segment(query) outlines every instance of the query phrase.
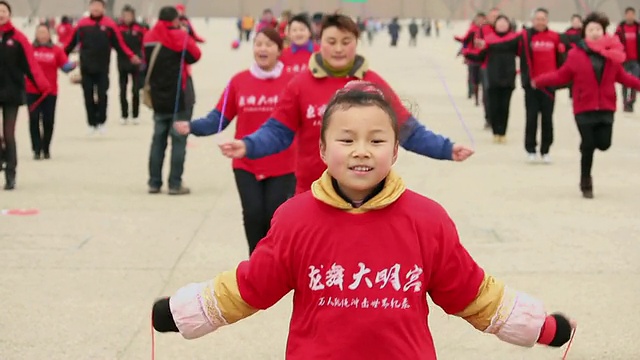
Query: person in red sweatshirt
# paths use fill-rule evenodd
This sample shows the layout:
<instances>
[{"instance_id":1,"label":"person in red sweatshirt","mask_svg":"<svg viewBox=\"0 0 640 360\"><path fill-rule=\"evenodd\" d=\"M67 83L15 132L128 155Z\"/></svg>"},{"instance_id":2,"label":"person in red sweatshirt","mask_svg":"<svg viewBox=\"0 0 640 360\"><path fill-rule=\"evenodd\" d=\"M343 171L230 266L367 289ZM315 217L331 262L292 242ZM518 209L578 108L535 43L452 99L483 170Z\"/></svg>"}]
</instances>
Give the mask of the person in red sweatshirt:
<instances>
[{"instance_id":1,"label":"person in red sweatshirt","mask_svg":"<svg viewBox=\"0 0 640 360\"><path fill-rule=\"evenodd\" d=\"M468 94L469 99L474 98L476 107L479 105L479 90L481 81L480 72L480 68L482 63L465 57L465 62L468 69L468 76L467 80ZM455 36L454 39L463 44L459 54L462 54L465 50L476 49L474 41L480 28L486 23L486 15L483 13L477 13L467 32L464 36Z\"/></svg>"},{"instance_id":2,"label":"person in red sweatshirt","mask_svg":"<svg viewBox=\"0 0 640 360\"><path fill-rule=\"evenodd\" d=\"M477 32L473 42L476 42L476 47L482 48L482 40L494 33L494 25L497 18L501 12L499 8L495 7L489 11L486 17L486 21ZM487 71L487 60L486 58L480 67L480 77L482 88L483 105L485 116L485 129L491 129L491 126L489 117L488 100L489 96L488 91L488 80L489 82Z\"/></svg>"},{"instance_id":3,"label":"person in red sweatshirt","mask_svg":"<svg viewBox=\"0 0 640 360\"><path fill-rule=\"evenodd\" d=\"M12 25L11 18L11 7L7 1L0 1L0 107L2 111L2 122L0 142L0 170L5 170L5 190L14 190L16 183L17 153L15 131L19 107L25 103L25 77L33 82L43 97L48 95L51 91L50 85L33 55L33 49L26 36Z\"/></svg>"},{"instance_id":4,"label":"person in red sweatshirt","mask_svg":"<svg viewBox=\"0 0 640 360\"><path fill-rule=\"evenodd\" d=\"M63 47L70 41L71 36L73 36L73 25L70 18L67 16L63 16L61 19L61 23L56 27L56 31L58 38L58 44Z\"/></svg>"},{"instance_id":5,"label":"person in red sweatshirt","mask_svg":"<svg viewBox=\"0 0 640 360\"><path fill-rule=\"evenodd\" d=\"M399 116L402 128L401 145L407 150L436 159L463 161L473 154L474 150L459 144L455 144L447 138L434 133L418 122L402 104L400 100L390 87L377 73L369 69L366 59L356 53L359 30L356 24L350 17L343 15L331 15L324 18L321 33L321 51L310 58L308 69L292 79L286 86L270 119L255 132L242 138L219 145L222 152L226 157L256 159L275 154L285 150L297 139L296 192L298 194L309 190L313 181L319 178L326 167L319 156L317 147L323 115L326 110L327 104L335 92L351 81L366 81L373 82L385 88L389 93L389 98Z\"/></svg>"},{"instance_id":6,"label":"person in red sweatshirt","mask_svg":"<svg viewBox=\"0 0 640 360\"><path fill-rule=\"evenodd\" d=\"M71 71L75 68L76 64L72 62L68 62L67 56L62 48L53 44L49 28L45 25L39 25L36 29L35 40L33 44L33 55L36 61L42 70L50 85L50 90L47 94L43 94L41 90L27 77L25 79L27 98L27 103L29 107L29 115L30 121L29 125L33 152L35 160L43 159L50 159L50 146L54 128L56 103L57 103L58 81L58 68L67 73Z\"/></svg>"},{"instance_id":7,"label":"person in red sweatshirt","mask_svg":"<svg viewBox=\"0 0 640 360\"><path fill-rule=\"evenodd\" d=\"M640 77L640 65L639 61L640 57L640 23L636 19L636 10L632 7L627 7L624 14L625 20L619 24L615 32L624 47L626 55L624 66L625 71L636 77ZM622 91L624 105L623 112L633 112L636 99L636 91L623 86Z\"/></svg>"},{"instance_id":8,"label":"person in red sweatshirt","mask_svg":"<svg viewBox=\"0 0 640 360\"><path fill-rule=\"evenodd\" d=\"M206 41L202 37L197 34L189 19L186 14L186 6L183 4L177 4L175 7L180 15L180 21L181 25L185 27L192 38L198 43L203 43Z\"/></svg>"},{"instance_id":9,"label":"person in red sweatshirt","mask_svg":"<svg viewBox=\"0 0 640 360\"><path fill-rule=\"evenodd\" d=\"M277 29L277 30L279 34L283 40L283 44L285 48L287 47L290 41L290 39L288 39L288 33L287 28L290 22L293 15L291 11L287 10L286 10L281 13L281 16L278 22Z\"/></svg>"},{"instance_id":10,"label":"person in red sweatshirt","mask_svg":"<svg viewBox=\"0 0 640 360\"><path fill-rule=\"evenodd\" d=\"M571 18L571 25L564 33L560 34L560 38L566 49L569 49L575 46L582 38L583 20L581 16L577 14L573 14ZM567 56L567 51L561 55L560 65L564 64L566 60ZM573 94L571 83L567 85L569 92L569 98L572 98Z\"/></svg>"},{"instance_id":11,"label":"person in red sweatshirt","mask_svg":"<svg viewBox=\"0 0 640 360\"><path fill-rule=\"evenodd\" d=\"M240 139L252 133L268 120L279 99L280 92L295 74L284 71L284 64L277 59L283 48L283 40L274 28L266 28L257 33L254 39L253 49L255 62L248 70L244 70L233 76L215 108L205 117L190 121L177 121L174 126L177 132L183 135L209 136L225 129L233 119L237 118L235 138ZM292 147L277 154L254 160L244 158L234 159L232 165L238 191L242 205L244 226L250 254L254 251L259 241L265 237L270 227L271 219L276 209L294 194L295 188L295 149Z\"/></svg>"},{"instance_id":12,"label":"person in red sweatshirt","mask_svg":"<svg viewBox=\"0 0 640 360\"><path fill-rule=\"evenodd\" d=\"M617 37L604 35L609 23L608 17L600 13L593 13L586 17L583 32L583 40L574 49L570 50L566 63L558 70L535 77L533 85L538 88L561 85L573 81L573 111L575 115L575 119L581 138L581 175L580 188L585 198L593 198L593 185L591 173L595 149L606 151L611 145L612 137L612 129L617 102L615 84L620 83L627 87L640 90L640 80L636 77L627 73L622 66L626 55L623 46Z\"/></svg>"},{"instance_id":13,"label":"person in red sweatshirt","mask_svg":"<svg viewBox=\"0 0 640 360\"><path fill-rule=\"evenodd\" d=\"M576 322L558 313L548 314L541 300L509 287L483 270L461 244L454 222L439 203L406 188L402 179L391 169L398 156L400 131L393 107L383 96L384 91L368 83L352 85L338 92L330 102L323 117L320 138L320 154L328 169L312 184L312 191L293 198L281 206L274 216L271 229L248 260L242 261L235 269L218 274L214 279L184 286L171 296L156 300L152 308L152 323L155 330L162 332L179 332L185 340L199 338L274 305L293 290L293 306L285 355L285 360L356 359L412 359L435 360L437 356L428 317L430 311L427 296L448 314L462 318L481 332L494 335L502 341L522 347L533 347L536 343L558 348L569 341Z\"/></svg>"},{"instance_id":14,"label":"person in red sweatshirt","mask_svg":"<svg viewBox=\"0 0 640 360\"><path fill-rule=\"evenodd\" d=\"M313 53L319 51L319 45L312 40L311 24L305 15L296 15L290 19L288 29L288 37L290 41L290 46L284 49L280 58L285 67L285 72L290 73L296 73L306 71L309 60Z\"/></svg>"},{"instance_id":15,"label":"person in red sweatshirt","mask_svg":"<svg viewBox=\"0 0 640 360\"><path fill-rule=\"evenodd\" d=\"M132 85L131 93L132 93L131 113L134 124L138 124L139 109L140 103L141 76L140 65L133 64L126 56L118 53L118 64L120 92L121 120L121 124L127 124L129 115L129 103L127 97L127 90L129 79L131 79ZM143 57L143 39L147 30L141 25L136 22L136 16L135 9L128 5L122 9L121 18L118 24L118 28L125 43L138 57Z\"/></svg>"},{"instance_id":16,"label":"person in red sweatshirt","mask_svg":"<svg viewBox=\"0 0 640 360\"><path fill-rule=\"evenodd\" d=\"M109 72L112 48L130 59L133 64L141 64L141 59L125 43L115 21L105 15L105 5L104 0L90 0L89 7L89 16L83 18L79 21L69 42L65 44L65 54L70 54L80 44L80 68L82 85L89 128L89 135L98 131L104 134L107 117L109 80Z\"/></svg>"}]
</instances>

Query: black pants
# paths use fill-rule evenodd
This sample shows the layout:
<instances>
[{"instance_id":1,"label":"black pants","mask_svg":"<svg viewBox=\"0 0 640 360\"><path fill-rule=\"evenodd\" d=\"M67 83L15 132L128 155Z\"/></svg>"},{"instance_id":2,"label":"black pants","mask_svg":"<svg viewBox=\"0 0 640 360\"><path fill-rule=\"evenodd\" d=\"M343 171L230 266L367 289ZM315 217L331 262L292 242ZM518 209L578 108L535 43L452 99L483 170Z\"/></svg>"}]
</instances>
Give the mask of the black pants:
<instances>
[{"instance_id":1,"label":"black pants","mask_svg":"<svg viewBox=\"0 0 640 360\"><path fill-rule=\"evenodd\" d=\"M294 174L288 174L281 176L261 180L257 180L255 175L244 170L234 169L234 173L243 211L243 219L245 232L249 247L249 253L252 253L261 239L265 237L270 227L272 217L277 208L294 194L296 181Z\"/></svg>"},{"instance_id":2,"label":"black pants","mask_svg":"<svg viewBox=\"0 0 640 360\"><path fill-rule=\"evenodd\" d=\"M8 105L0 104L2 108L2 141L0 141L0 167L2 167L2 163L6 164L4 169L6 180L15 179L17 164L17 155L15 135L15 130L18 111L18 105Z\"/></svg>"},{"instance_id":3,"label":"black pants","mask_svg":"<svg viewBox=\"0 0 640 360\"><path fill-rule=\"evenodd\" d=\"M126 120L129 116L129 105L127 95L127 90L129 79L130 77L132 81L132 117L138 119L140 102L140 92L141 86L140 79L140 75L138 71L129 71L120 69L119 72L120 97L121 111L122 118Z\"/></svg>"},{"instance_id":4,"label":"black pants","mask_svg":"<svg viewBox=\"0 0 640 360\"><path fill-rule=\"evenodd\" d=\"M391 36L391 44L389 44L393 47L396 47L397 45L398 40L398 36Z\"/></svg>"},{"instance_id":5,"label":"black pants","mask_svg":"<svg viewBox=\"0 0 640 360\"><path fill-rule=\"evenodd\" d=\"M468 96L470 97L474 96L478 97L478 89L480 85L481 81L480 74L480 65L476 64L468 64Z\"/></svg>"},{"instance_id":6,"label":"black pants","mask_svg":"<svg viewBox=\"0 0 640 360\"><path fill-rule=\"evenodd\" d=\"M513 88L495 87L488 89L489 98L488 99L489 121L492 127L493 133L495 135L505 136L509 117L510 104Z\"/></svg>"},{"instance_id":7,"label":"black pants","mask_svg":"<svg viewBox=\"0 0 640 360\"><path fill-rule=\"evenodd\" d=\"M487 69L481 67L479 71L480 76L480 80L482 88L482 99L485 116L485 123L490 125L489 110L489 100L488 85L489 81Z\"/></svg>"},{"instance_id":8,"label":"black pants","mask_svg":"<svg viewBox=\"0 0 640 360\"><path fill-rule=\"evenodd\" d=\"M57 103L57 96L53 95L49 95L32 111L29 112L29 125L32 145L32 149L35 154L50 154L50 146L54 128L56 103ZM41 95L29 94L27 96L27 100L29 107L39 99Z\"/></svg>"},{"instance_id":9,"label":"black pants","mask_svg":"<svg viewBox=\"0 0 640 360\"><path fill-rule=\"evenodd\" d=\"M528 153L536 153L538 120L539 114L541 119L541 134L540 153L543 155L548 154L550 148L553 142L553 115L555 100L547 94L538 89L526 88L525 93L526 126L525 133L525 148ZM555 96L555 93L550 94Z\"/></svg>"},{"instance_id":10,"label":"black pants","mask_svg":"<svg viewBox=\"0 0 640 360\"><path fill-rule=\"evenodd\" d=\"M109 87L109 76L108 72L90 73L82 72L82 84L87 115L88 125L94 127L104 124L106 121L107 107L107 91Z\"/></svg>"},{"instance_id":11,"label":"black pants","mask_svg":"<svg viewBox=\"0 0 640 360\"><path fill-rule=\"evenodd\" d=\"M576 121L581 137L581 143L580 148L582 156L581 159L581 175L583 178L590 177L593 163L593 157L596 149L603 151L607 150L611 146L612 138L613 112L593 112L576 115Z\"/></svg>"}]
</instances>

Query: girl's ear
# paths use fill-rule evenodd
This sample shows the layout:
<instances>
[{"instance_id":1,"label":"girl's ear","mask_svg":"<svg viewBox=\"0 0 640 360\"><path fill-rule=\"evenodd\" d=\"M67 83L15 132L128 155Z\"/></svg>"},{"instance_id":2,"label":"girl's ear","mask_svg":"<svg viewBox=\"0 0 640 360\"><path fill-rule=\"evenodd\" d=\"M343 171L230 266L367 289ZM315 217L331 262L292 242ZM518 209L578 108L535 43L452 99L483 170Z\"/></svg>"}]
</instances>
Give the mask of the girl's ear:
<instances>
[{"instance_id":1,"label":"girl's ear","mask_svg":"<svg viewBox=\"0 0 640 360\"><path fill-rule=\"evenodd\" d=\"M396 141L393 152L392 164L396 164L395 163L397 160L399 148L399 143L400 142Z\"/></svg>"},{"instance_id":2,"label":"girl's ear","mask_svg":"<svg viewBox=\"0 0 640 360\"><path fill-rule=\"evenodd\" d=\"M323 162L326 164L326 146L321 139L319 142L319 146L320 156Z\"/></svg>"}]
</instances>

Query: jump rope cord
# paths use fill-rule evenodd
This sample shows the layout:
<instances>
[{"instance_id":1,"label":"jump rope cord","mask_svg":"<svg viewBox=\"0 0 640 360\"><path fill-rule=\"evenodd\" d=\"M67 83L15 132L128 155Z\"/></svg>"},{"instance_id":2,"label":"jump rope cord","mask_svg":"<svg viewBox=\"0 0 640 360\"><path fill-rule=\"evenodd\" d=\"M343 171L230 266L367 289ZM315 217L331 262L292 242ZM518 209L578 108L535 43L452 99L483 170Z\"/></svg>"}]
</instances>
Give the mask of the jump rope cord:
<instances>
[{"instance_id":1,"label":"jump rope cord","mask_svg":"<svg viewBox=\"0 0 640 360\"><path fill-rule=\"evenodd\" d=\"M573 329L570 339L565 350L563 355L562 360L566 360L569 352L577 330L577 327Z\"/></svg>"},{"instance_id":2,"label":"jump rope cord","mask_svg":"<svg viewBox=\"0 0 640 360\"><path fill-rule=\"evenodd\" d=\"M227 105L229 93L230 83L228 83L224 91L222 108L221 111L221 115L219 121L217 134L221 132L223 127L223 121Z\"/></svg>"},{"instance_id":3,"label":"jump rope cord","mask_svg":"<svg viewBox=\"0 0 640 360\"><path fill-rule=\"evenodd\" d=\"M428 58L436 72L438 77L448 97L467 136L470 142L473 149L475 150L476 146L474 137L462 115L460 110L451 92L445 77L442 71L435 61L430 58Z\"/></svg>"},{"instance_id":4,"label":"jump rope cord","mask_svg":"<svg viewBox=\"0 0 640 360\"><path fill-rule=\"evenodd\" d=\"M182 48L179 71L178 76L177 89L176 93L174 106L173 121L176 121L175 117L177 116L179 108L179 103L182 85L183 77L183 72L185 65L185 60L187 45L189 38L188 34L185 38Z\"/></svg>"}]
</instances>

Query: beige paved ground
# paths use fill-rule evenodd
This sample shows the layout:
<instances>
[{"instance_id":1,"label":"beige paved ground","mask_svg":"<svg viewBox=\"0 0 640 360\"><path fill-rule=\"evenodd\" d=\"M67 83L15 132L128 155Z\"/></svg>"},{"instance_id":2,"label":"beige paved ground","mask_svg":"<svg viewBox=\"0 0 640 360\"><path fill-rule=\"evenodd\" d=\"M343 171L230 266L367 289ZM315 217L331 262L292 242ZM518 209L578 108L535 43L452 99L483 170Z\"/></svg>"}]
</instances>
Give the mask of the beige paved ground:
<instances>
[{"instance_id":1,"label":"beige paved ground","mask_svg":"<svg viewBox=\"0 0 640 360\"><path fill-rule=\"evenodd\" d=\"M157 295L171 293L187 282L206 279L244 259L247 251L241 224L240 208L228 160L218 154L215 138L190 139L185 176L186 183L193 188L193 195L179 198L146 195L146 166L151 134L150 112L144 111L142 124L136 127L118 125L117 78L112 77L108 135L92 139L85 136L85 117L79 88L62 81L52 161L38 162L31 160L25 109L21 113L18 129L20 162L17 191L0 193L0 208L40 208L41 215L30 217L0 216L0 359L148 359L150 355L149 307ZM640 290L640 115L617 117L612 150L595 155L595 201L582 200L578 190L579 163L578 138L565 92L559 94L556 115L556 142L552 150L554 165L525 165L523 148L523 95L519 89L514 95L508 146L492 145L489 134L481 130L482 112L465 99L465 68L453 56L457 50L446 30L441 40L420 38L419 48L408 48L404 37L398 49L389 49L385 35L372 48L362 47L374 66L403 97L419 105L419 118L431 127L463 142L468 141L430 61L440 64L477 141L477 155L464 164L437 162L404 152L397 168L411 187L442 202L457 222L464 243L487 271L545 300L550 310L565 310L580 322L570 359L640 359L637 343ZM156 359L282 359L291 300L287 297L274 308L205 338L189 342L175 336L158 336ZM562 351L539 348L524 351L477 332L460 319L446 317L435 307L430 321L441 359L560 359ZM197 22L198 30L208 38L202 63L194 67L198 97L197 114L204 114L214 103L230 75L251 63L247 46L237 52L227 51L234 25L228 21L206 26Z\"/></svg>"}]
</instances>

